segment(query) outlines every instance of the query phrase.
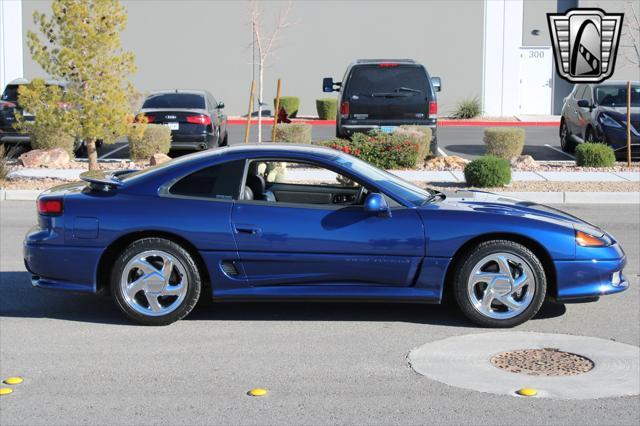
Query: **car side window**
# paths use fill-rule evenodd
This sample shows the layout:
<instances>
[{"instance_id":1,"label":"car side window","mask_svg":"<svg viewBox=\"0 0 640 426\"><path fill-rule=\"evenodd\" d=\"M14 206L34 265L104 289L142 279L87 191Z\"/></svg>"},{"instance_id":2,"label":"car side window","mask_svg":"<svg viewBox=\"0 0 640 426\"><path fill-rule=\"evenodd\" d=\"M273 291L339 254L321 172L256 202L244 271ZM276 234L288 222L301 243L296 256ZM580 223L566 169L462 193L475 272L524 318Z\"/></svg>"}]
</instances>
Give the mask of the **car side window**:
<instances>
[{"instance_id":1,"label":"car side window","mask_svg":"<svg viewBox=\"0 0 640 426\"><path fill-rule=\"evenodd\" d=\"M577 85L576 88L575 94L574 96L576 100L580 100L583 99L584 92L585 90L585 86L583 85Z\"/></svg>"},{"instance_id":2,"label":"car side window","mask_svg":"<svg viewBox=\"0 0 640 426\"><path fill-rule=\"evenodd\" d=\"M590 103L594 103L592 102L593 100L592 91L590 87L591 86L585 86L585 91L583 95L582 99L589 101Z\"/></svg>"},{"instance_id":3,"label":"car side window","mask_svg":"<svg viewBox=\"0 0 640 426\"><path fill-rule=\"evenodd\" d=\"M176 195L202 198L223 199L238 199L245 166L245 160L236 160L208 167L193 173L181 179L171 186L168 193Z\"/></svg>"}]
</instances>

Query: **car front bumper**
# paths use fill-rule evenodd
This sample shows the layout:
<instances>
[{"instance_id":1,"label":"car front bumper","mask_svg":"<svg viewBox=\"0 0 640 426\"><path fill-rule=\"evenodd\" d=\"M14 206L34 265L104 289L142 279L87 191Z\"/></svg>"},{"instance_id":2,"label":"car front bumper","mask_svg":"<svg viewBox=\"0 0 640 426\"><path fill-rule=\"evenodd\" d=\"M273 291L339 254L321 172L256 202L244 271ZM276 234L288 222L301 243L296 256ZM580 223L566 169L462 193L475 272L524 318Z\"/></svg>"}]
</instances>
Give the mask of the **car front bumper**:
<instances>
[{"instance_id":1,"label":"car front bumper","mask_svg":"<svg viewBox=\"0 0 640 426\"><path fill-rule=\"evenodd\" d=\"M626 262L626 257L625 256L615 259L600 260L596 259L586 260L555 261L557 285L557 294L556 299L560 302L578 302L596 298L600 296L618 293L624 291L629 287L629 283L622 272Z\"/></svg>"}]
</instances>

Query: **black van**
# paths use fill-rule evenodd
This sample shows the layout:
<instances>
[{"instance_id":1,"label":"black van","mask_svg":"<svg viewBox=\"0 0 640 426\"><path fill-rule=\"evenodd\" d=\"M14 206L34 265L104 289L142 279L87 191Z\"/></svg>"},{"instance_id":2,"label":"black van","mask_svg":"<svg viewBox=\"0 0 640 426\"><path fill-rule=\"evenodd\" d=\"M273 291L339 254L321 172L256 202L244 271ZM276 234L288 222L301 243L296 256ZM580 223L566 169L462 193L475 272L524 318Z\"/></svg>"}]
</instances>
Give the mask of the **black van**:
<instances>
[{"instance_id":1,"label":"black van","mask_svg":"<svg viewBox=\"0 0 640 426\"><path fill-rule=\"evenodd\" d=\"M339 91L339 108L336 120L336 137L349 137L356 132L366 132L376 129L386 132L392 132L399 125L417 125L431 127L433 134L431 152L437 156L437 101L435 92L440 91L441 82L439 77L430 77L425 67L410 59L392 60L378 60L360 59L349 65L342 82L334 82L331 77L323 79L323 92Z\"/></svg>"}]
</instances>

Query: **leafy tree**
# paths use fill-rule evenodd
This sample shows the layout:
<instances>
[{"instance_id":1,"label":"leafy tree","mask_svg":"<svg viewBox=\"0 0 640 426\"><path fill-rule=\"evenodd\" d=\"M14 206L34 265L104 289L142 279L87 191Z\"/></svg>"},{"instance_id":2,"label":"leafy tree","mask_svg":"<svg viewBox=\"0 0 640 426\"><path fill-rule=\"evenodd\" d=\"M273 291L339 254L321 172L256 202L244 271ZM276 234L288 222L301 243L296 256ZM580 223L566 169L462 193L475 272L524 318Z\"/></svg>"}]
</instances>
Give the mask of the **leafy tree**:
<instances>
[{"instance_id":1,"label":"leafy tree","mask_svg":"<svg viewBox=\"0 0 640 426\"><path fill-rule=\"evenodd\" d=\"M58 115L62 128L69 129L74 136L84 140L87 146L90 170L98 170L96 139L109 144L130 131L132 120L129 98L135 92L127 77L135 71L134 54L122 50L120 32L126 27L127 17L125 8L116 0L52 0L52 16L35 11L33 17L34 21L39 27L39 35L29 30L27 43L33 58L51 77L68 83L64 101L70 106L65 114ZM36 109L27 102L23 104L26 110ZM32 85L31 90L43 90ZM20 104L25 99L21 95ZM31 97L39 98L37 93ZM36 120L40 119L36 112Z\"/></svg>"}]
</instances>

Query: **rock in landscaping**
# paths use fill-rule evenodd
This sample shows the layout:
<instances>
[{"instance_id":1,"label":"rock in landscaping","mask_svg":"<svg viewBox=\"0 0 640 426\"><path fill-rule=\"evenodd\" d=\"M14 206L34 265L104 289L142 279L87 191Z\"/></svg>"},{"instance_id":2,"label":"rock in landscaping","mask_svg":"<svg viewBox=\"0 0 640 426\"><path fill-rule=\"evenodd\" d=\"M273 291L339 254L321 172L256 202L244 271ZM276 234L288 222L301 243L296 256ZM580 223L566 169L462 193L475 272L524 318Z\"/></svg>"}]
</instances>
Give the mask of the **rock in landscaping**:
<instances>
[{"instance_id":1,"label":"rock in landscaping","mask_svg":"<svg viewBox=\"0 0 640 426\"><path fill-rule=\"evenodd\" d=\"M425 164L425 169L436 170L463 170L465 166L469 163L469 160L456 156L446 156L444 157L436 157L426 161Z\"/></svg>"},{"instance_id":2,"label":"rock in landscaping","mask_svg":"<svg viewBox=\"0 0 640 426\"><path fill-rule=\"evenodd\" d=\"M24 167L31 168L39 167L58 168L64 168L70 163L70 155L63 148L55 148L48 150L32 150L20 155L19 160Z\"/></svg>"},{"instance_id":3,"label":"rock in landscaping","mask_svg":"<svg viewBox=\"0 0 640 426\"><path fill-rule=\"evenodd\" d=\"M532 156L528 155L521 155L521 156L514 158L510 161L511 166L515 169L522 170L535 170L540 167L538 163L534 160Z\"/></svg>"},{"instance_id":4,"label":"rock in landscaping","mask_svg":"<svg viewBox=\"0 0 640 426\"><path fill-rule=\"evenodd\" d=\"M156 153L150 157L149 163L152 166L164 163L170 161L171 161L171 157L165 154L160 153Z\"/></svg>"}]
</instances>

